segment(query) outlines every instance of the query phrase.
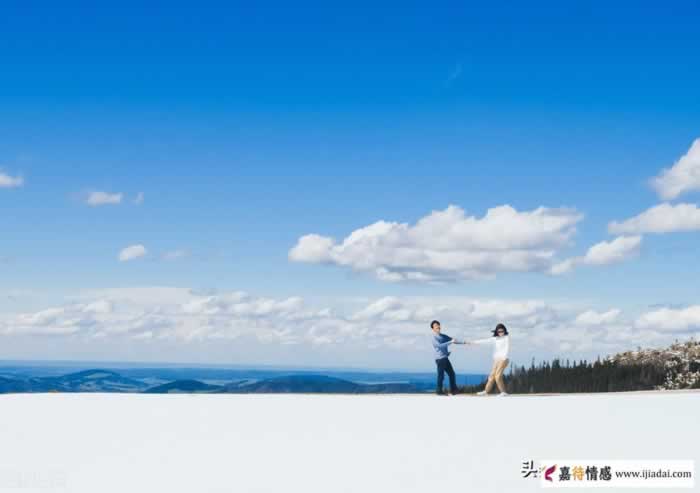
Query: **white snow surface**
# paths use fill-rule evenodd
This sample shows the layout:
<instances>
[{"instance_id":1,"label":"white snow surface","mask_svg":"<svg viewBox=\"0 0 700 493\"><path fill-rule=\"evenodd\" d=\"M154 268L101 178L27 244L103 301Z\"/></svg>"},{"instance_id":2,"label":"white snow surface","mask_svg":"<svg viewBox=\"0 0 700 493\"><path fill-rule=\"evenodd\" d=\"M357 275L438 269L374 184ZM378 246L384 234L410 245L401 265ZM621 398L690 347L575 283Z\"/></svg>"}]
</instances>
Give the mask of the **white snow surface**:
<instances>
[{"instance_id":1,"label":"white snow surface","mask_svg":"<svg viewBox=\"0 0 700 493\"><path fill-rule=\"evenodd\" d=\"M197 395L69 394L26 394L0 395L0 491L61 491L95 493L324 492L428 492L432 491L515 492L540 490L539 480L521 478L521 462L530 459L693 459L700 466L700 392L653 392L621 394L488 397L405 395Z\"/></svg>"}]
</instances>

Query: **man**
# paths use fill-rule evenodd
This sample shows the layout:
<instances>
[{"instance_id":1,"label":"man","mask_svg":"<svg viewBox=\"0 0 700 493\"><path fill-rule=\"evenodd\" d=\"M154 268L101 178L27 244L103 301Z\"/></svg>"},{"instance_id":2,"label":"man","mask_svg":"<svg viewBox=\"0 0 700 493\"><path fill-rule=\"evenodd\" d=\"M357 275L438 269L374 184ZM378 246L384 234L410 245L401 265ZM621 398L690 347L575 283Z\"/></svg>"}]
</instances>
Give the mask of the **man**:
<instances>
[{"instance_id":1,"label":"man","mask_svg":"<svg viewBox=\"0 0 700 493\"><path fill-rule=\"evenodd\" d=\"M441 326L439 321L433 320L430 325L433 332L433 338L432 342L435 354L437 369L437 384L436 393L439 395L444 395L443 387L444 375L445 371L448 375L450 384L450 391L447 395L457 394L456 375L449 359L450 352L448 350L449 344L464 344L464 341L459 341L451 337L441 333Z\"/></svg>"}]
</instances>

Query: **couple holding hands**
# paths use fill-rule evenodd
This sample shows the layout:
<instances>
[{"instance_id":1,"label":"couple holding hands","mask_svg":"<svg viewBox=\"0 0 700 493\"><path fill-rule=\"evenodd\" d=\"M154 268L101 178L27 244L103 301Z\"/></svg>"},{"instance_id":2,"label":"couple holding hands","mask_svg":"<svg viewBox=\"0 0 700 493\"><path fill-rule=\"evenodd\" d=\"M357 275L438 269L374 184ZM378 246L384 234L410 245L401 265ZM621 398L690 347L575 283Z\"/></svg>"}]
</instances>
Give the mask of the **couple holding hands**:
<instances>
[{"instance_id":1,"label":"couple holding hands","mask_svg":"<svg viewBox=\"0 0 700 493\"><path fill-rule=\"evenodd\" d=\"M509 363L510 341L509 333L505 325L499 323L494 330L492 337L471 341L460 341L440 332L441 326L439 321L433 320L430 325L433 332L432 344L434 349L437 368L437 395L444 395L443 389L444 373L448 374L450 386L448 395L457 394L456 375L449 359L450 353L448 349L449 345L454 344L474 345L481 344L493 344L493 365L484 390L476 394L482 396L488 395L495 382L500 392L500 396L508 396L502 376Z\"/></svg>"}]
</instances>

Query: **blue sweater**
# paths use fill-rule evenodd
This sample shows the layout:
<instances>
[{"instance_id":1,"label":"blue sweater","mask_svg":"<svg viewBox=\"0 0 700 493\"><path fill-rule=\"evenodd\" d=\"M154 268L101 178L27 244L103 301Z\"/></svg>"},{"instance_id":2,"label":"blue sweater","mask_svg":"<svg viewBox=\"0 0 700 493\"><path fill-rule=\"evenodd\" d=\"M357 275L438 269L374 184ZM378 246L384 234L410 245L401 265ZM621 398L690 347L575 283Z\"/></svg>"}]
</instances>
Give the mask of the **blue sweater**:
<instances>
[{"instance_id":1,"label":"blue sweater","mask_svg":"<svg viewBox=\"0 0 700 493\"><path fill-rule=\"evenodd\" d=\"M432 343L434 350L436 360L446 358L451 354L448 350L448 346L452 343L453 339L451 337L444 334L433 334Z\"/></svg>"}]
</instances>

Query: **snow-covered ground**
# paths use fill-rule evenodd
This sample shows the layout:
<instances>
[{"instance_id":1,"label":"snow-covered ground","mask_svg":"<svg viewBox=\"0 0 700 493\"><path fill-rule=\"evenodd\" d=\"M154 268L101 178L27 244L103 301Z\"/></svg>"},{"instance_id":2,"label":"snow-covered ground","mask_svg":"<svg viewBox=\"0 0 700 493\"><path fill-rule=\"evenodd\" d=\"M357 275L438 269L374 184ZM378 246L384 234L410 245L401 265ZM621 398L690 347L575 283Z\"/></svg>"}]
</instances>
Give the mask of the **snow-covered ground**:
<instances>
[{"instance_id":1,"label":"snow-covered ground","mask_svg":"<svg viewBox=\"0 0 700 493\"><path fill-rule=\"evenodd\" d=\"M700 392L491 398L393 395L351 396L309 395L138 395L116 394L24 394L0 396L0 491L63 491L93 493L164 492L172 493L245 492L356 492L360 493L398 492L463 491L507 493L540 489L538 481L521 478L521 462L546 458L589 459L694 459L700 465Z\"/></svg>"}]
</instances>

